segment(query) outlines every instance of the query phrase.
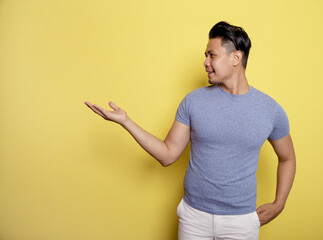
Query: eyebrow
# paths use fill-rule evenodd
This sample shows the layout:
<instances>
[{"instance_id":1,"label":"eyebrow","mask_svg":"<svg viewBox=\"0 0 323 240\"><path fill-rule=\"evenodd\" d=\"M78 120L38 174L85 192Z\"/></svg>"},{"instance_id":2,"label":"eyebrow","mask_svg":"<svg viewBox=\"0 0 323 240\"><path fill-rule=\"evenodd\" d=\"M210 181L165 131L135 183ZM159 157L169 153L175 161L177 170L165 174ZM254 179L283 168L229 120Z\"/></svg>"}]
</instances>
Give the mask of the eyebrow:
<instances>
[{"instance_id":1,"label":"eyebrow","mask_svg":"<svg viewBox=\"0 0 323 240\"><path fill-rule=\"evenodd\" d=\"M209 50L208 52L205 52L205 56L210 53L217 53L213 50Z\"/></svg>"}]
</instances>

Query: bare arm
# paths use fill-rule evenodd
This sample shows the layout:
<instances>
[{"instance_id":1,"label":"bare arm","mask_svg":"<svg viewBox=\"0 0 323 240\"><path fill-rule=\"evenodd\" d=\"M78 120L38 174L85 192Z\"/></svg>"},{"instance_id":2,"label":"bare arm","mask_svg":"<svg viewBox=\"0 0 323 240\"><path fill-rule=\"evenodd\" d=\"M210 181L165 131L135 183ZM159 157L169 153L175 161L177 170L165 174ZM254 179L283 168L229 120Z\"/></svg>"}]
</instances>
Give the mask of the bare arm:
<instances>
[{"instance_id":1,"label":"bare arm","mask_svg":"<svg viewBox=\"0 0 323 240\"><path fill-rule=\"evenodd\" d=\"M295 174L296 168L296 159L293 145L292 140L290 134L281 139L277 140L268 140L271 144L278 158L277 179L276 196L274 202L270 203L260 206L257 210L261 224L262 225L267 224L281 213L285 205L290 191L292 186Z\"/></svg>"},{"instance_id":2,"label":"bare arm","mask_svg":"<svg viewBox=\"0 0 323 240\"><path fill-rule=\"evenodd\" d=\"M109 104L113 111L106 110L101 107L94 104L94 105L88 102L84 103L95 112L106 120L115 122L119 124L125 128L129 132L142 148L148 152L152 156L160 162L162 166L168 166L175 162L180 156L183 152L188 144L190 139L190 127L187 126L175 120L173 125L164 141L163 141L149 133L143 129L133 121L129 118L125 111L115 105L114 103L110 102Z\"/></svg>"}]
</instances>

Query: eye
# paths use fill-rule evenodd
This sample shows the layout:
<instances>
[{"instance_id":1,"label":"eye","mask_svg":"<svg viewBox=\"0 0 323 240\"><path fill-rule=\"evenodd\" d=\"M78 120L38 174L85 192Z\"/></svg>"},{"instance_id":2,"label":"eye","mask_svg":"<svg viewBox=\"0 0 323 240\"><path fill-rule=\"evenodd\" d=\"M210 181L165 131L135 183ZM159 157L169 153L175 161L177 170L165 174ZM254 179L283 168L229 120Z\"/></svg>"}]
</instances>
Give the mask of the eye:
<instances>
[{"instance_id":1,"label":"eye","mask_svg":"<svg viewBox=\"0 0 323 240\"><path fill-rule=\"evenodd\" d=\"M210 54L211 58L215 57L215 54Z\"/></svg>"}]
</instances>

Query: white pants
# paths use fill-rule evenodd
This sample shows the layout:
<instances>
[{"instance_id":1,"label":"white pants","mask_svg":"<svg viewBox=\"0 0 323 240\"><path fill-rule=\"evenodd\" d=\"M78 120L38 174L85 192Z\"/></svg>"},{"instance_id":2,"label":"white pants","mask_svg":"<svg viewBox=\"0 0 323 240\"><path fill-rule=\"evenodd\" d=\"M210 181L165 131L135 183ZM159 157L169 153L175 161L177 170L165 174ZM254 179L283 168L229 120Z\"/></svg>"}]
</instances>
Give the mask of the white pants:
<instances>
[{"instance_id":1,"label":"white pants","mask_svg":"<svg viewBox=\"0 0 323 240\"><path fill-rule=\"evenodd\" d=\"M241 215L215 215L201 211L195 209L190 206L182 199L180 203L177 208L177 214L179 218L178 235L178 240L258 240L259 234L260 222L256 211L249 214Z\"/></svg>"}]
</instances>

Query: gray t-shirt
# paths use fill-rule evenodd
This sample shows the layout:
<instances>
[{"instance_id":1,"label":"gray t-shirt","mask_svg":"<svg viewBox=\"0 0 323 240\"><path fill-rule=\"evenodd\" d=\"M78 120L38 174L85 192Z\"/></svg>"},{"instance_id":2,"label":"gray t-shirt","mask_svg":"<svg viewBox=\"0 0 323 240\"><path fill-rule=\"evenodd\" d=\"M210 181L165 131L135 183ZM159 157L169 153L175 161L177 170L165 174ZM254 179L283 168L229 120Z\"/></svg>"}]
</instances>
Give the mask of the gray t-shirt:
<instances>
[{"instance_id":1,"label":"gray t-shirt","mask_svg":"<svg viewBox=\"0 0 323 240\"><path fill-rule=\"evenodd\" d=\"M220 86L213 85L197 89L188 94L179 105L176 115L176 120L190 127L191 135L191 146L190 159L184 179L184 201L192 207L212 214L227 215L237 215L250 213L256 210L257 186L256 171L258 167L259 153L262 145L267 139L276 140L286 136L289 132L289 125L288 118L284 110L274 99L251 86L249 91L242 95L234 95L224 91Z\"/></svg>"}]
</instances>

